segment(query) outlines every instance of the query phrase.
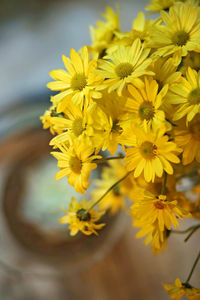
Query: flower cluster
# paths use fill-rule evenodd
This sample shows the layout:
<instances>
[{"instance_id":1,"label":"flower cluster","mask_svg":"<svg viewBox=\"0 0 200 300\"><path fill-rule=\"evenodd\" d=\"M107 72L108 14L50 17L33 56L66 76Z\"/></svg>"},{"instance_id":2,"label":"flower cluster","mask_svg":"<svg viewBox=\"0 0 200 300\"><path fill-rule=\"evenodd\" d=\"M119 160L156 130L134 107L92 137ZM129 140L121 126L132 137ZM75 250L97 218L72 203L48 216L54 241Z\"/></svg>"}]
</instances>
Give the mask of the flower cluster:
<instances>
[{"instance_id":1,"label":"flower cluster","mask_svg":"<svg viewBox=\"0 0 200 300\"><path fill-rule=\"evenodd\" d=\"M119 22L119 13L107 6L103 21L98 21L95 27L90 27L92 41L91 45L85 46L78 51L71 49L70 57L62 56L65 69L60 69L49 72L53 80L46 85L56 93L51 98L51 105L41 118L44 129L48 128L54 136L49 144L53 147L52 155L57 159L60 170L56 175L56 179L66 176L77 192L84 194L90 184L90 174L100 163L104 164L101 170L101 178L94 180L95 189L91 193L91 200L80 202L73 198L66 214L59 222L70 224L69 229L74 236L79 230L88 235L104 226L96 223L104 212L108 211L112 214L125 209L126 199L132 202L130 213L135 227L140 227L137 237L146 236L145 243L150 243L155 254L165 248L168 237L185 217L200 219L199 191L200 181L199 171L200 161L200 6L197 0L152 0L146 9L155 12L160 12L160 17L149 20L143 12L139 12L129 33L122 31ZM176 280L175 285L165 286L171 296L179 300L184 294L193 296L195 289ZM195 177L193 193L198 195L195 203L190 200L186 193L177 188L185 176Z\"/></svg>"}]
</instances>

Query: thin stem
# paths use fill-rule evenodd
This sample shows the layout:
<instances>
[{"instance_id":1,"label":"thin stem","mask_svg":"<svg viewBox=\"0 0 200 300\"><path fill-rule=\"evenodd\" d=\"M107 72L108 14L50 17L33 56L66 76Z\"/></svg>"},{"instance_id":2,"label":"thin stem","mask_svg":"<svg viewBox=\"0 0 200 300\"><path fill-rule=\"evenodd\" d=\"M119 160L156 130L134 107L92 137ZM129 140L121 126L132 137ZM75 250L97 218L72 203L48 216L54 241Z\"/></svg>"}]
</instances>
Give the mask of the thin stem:
<instances>
[{"instance_id":1,"label":"thin stem","mask_svg":"<svg viewBox=\"0 0 200 300\"><path fill-rule=\"evenodd\" d=\"M94 204L92 204L90 208L88 208L87 212L88 212L102 200L109 192L113 189L121 182L131 173L129 171L128 173L116 182L111 186L110 187Z\"/></svg>"},{"instance_id":2,"label":"thin stem","mask_svg":"<svg viewBox=\"0 0 200 300\"><path fill-rule=\"evenodd\" d=\"M194 271L197 264L200 258L200 250L195 260L191 270L187 279L185 283L187 283L185 284L189 283L190 280Z\"/></svg>"},{"instance_id":3,"label":"thin stem","mask_svg":"<svg viewBox=\"0 0 200 300\"><path fill-rule=\"evenodd\" d=\"M200 227L200 225L199 225L195 227L194 227L187 237L185 238L184 242L187 242L190 238Z\"/></svg>"},{"instance_id":4,"label":"thin stem","mask_svg":"<svg viewBox=\"0 0 200 300\"><path fill-rule=\"evenodd\" d=\"M190 232L190 231L195 229L198 228L196 229L200 228L200 227L199 223L198 225L194 225L190 227L185 230L180 231L178 230L171 230L171 233L180 234L184 234Z\"/></svg>"},{"instance_id":5,"label":"thin stem","mask_svg":"<svg viewBox=\"0 0 200 300\"><path fill-rule=\"evenodd\" d=\"M161 191L161 194L164 195L166 194L166 188L167 178L167 174L168 173L164 172L164 179Z\"/></svg>"},{"instance_id":6,"label":"thin stem","mask_svg":"<svg viewBox=\"0 0 200 300\"><path fill-rule=\"evenodd\" d=\"M121 159L125 158L124 157L123 155L118 155L120 156L112 157L108 157L100 159L94 159L93 162L98 163L103 163L110 160Z\"/></svg>"}]
</instances>

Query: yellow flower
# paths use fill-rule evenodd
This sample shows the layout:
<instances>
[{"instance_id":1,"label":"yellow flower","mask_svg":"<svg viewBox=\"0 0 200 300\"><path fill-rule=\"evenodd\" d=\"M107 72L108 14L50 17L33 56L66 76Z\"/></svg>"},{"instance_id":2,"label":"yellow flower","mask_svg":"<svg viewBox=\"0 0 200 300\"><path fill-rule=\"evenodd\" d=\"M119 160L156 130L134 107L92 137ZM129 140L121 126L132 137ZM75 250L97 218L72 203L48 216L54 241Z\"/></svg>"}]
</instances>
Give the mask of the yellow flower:
<instances>
[{"instance_id":1,"label":"yellow flower","mask_svg":"<svg viewBox=\"0 0 200 300\"><path fill-rule=\"evenodd\" d=\"M152 31L151 36L151 41L149 42L149 46L156 49L154 55L157 55L165 57L171 55L172 55L175 60L175 64L177 65L181 62L181 57L187 55L188 51L192 51L196 49L200 42L200 8L196 7L191 4L178 3L170 8L169 13L162 11L161 14L163 21L166 25L159 25Z\"/></svg>"},{"instance_id":2,"label":"yellow flower","mask_svg":"<svg viewBox=\"0 0 200 300\"><path fill-rule=\"evenodd\" d=\"M42 120L43 125L43 129L48 129L49 127L51 134L55 135L53 134L58 133L62 133L63 129L63 127L61 126L56 126L55 124L55 120L58 120L63 119L64 121L64 114L62 113L58 113L56 112L56 108L53 104L49 109L45 111L44 115L40 117L41 122Z\"/></svg>"},{"instance_id":3,"label":"yellow flower","mask_svg":"<svg viewBox=\"0 0 200 300\"><path fill-rule=\"evenodd\" d=\"M141 193L135 197L135 203L132 205L131 210L132 217L136 219L142 226L147 225L147 226L152 225L155 223L158 223L158 230L163 231L166 229L171 230L172 224L176 229L179 224L177 218L182 219L182 217L187 217L191 215L177 205L177 200L168 200L166 195L162 195L156 196L149 192L145 190Z\"/></svg>"},{"instance_id":4,"label":"yellow flower","mask_svg":"<svg viewBox=\"0 0 200 300\"><path fill-rule=\"evenodd\" d=\"M174 65L173 60L172 58L165 58L159 57L155 60L154 60L151 66L151 70L156 74L153 77L157 82L159 86L159 91L164 87L168 87L169 91L170 89L170 87L179 80L181 76L181 72L177 72L177 66Z\"/></svg>"},{"instance_id":5,"label":"yellow flower","mask_svg":"<svg viewBox=\"0 0 200 300\"><path fill-rule=\"evenodd\" d=\"M186 73L186 78L181 77L181 82L176 84L172 87L170 92L168 96L168 101L173 104L179 104L179 105L175 113L174 112L173 120L178 120L182 118L186 115L187 115L187 119L186 117L187 122L189 122L193 119L195 115L200 113L200 70L198 73L194 70L189 67Z\"/></svg>"},{"instance_id":6,"label":"yellow flower","mask_svg":"<svg viewBox=\"0 0 200 300\"><path fill-rule=\"evenodd\" d=\"M94 60L89 61L87 46L82 49L80 56L73 48L70 53L71 60L63 55L63 61L67 71L61 69L52 71L50 72L50 76L56 81L46 84L50 89L55 91L59 91L61 92L52 98L55 104L60 104L57 112L64 111L68 104L70 100L75 104L80 106L82 108L83 105L86 106L90 103L92 97L99 97L101 93L94 91L94 85L98 82L99 78L95 75L94 77L93 73L96 68L97 62Z\"/></svg>"},{"instance_id":7,"label":"yellow flower","mask_svg":"<svg viewBox=\"0 0 200 300\"><path fill-rule=\"evenodd\" d=\"M183 162L183 166L184 165L190 164L195 158L200 164L200 118L196 116L188 125L188 127L181 123L175 130L174 132L175 136L175 141L178 146L183 149L182 158Z\"/></svg>"},{"instance_id":8,"label":"yellow flower","mask_svg":"<svg viewBox=\"0 0 200 300\"><path fill-rule=\"evenodd\" d=\"M188 67L190 67L198 72L200 69L200 53L199 53L192 51L193 52L189 52L186 57L183 58L183 66L181 67L181 71L185 76L187 69L188 71Z\"/></svg>"},{"instance_id":9,"label":"yellow flower","mask_svg":"<svg viewBox=\"0 0 200 300\"><path fill-rule=\"evenodd\" d=\"M134 86L130 85L128 86L128 90L131 96L127 100L125 106L128 112L132 113L133 115L132 117L137 124L145 130L149 129L153 129L155 132L159 126L165 123L165 115L164 111L160 108L162 104L162 99L165 95L167 91L166 87L159 92L158 91L158 83L150 78L145 78L145 83L144 88L140 89L136 89Z\"/></svg>"},{"instance_id":10,"label":"yellow flower","mask_svg":"<svg viewBox=\"0 0 200 300\"><path fill-rule=\"evenodd\" d=\"M97 231L95 230L98 230L105 226L105 224L96 224L104 213L105 212L98 212L93 209L88 210L91 206L92 205L91 201L87 201L84 199L80 202L78 202L73 196L70 203L68 211L66 211L66 215L62 217L59 219L59 223L64 224L69 224L70 234L72 236L76 235L79 231L83 232L86 235L90 235L94 233L94 234L98 235Z\"/></svg>"},{"instance_id":11,"label":"yellow flower","mask_svg":"<svg viewBox=\"0 0 200 300\"><path fill-rule=\"evenodd\" d=\"M153 72L149 71L148 68L151 62L151 58L147 58L151 49L144 49L141 43L140 39L136 39L131 46L119 46L116 51L109 55L105 56L103 60L100 60L99 65L99 70L97 70L97 74L105 81L97 88L102 89L108 88L108 92L116 90L119 96L121 96L122 92L126 86L130 82L136 86L140 87L143 85L141 80L139 77L146 74L153 75Z\"/></svg>"},{"instance_id":12,"label":"yellow flower","mask_svg":"<svg viewBox=\"0 0 200 300\"><path fill-rule=\"evenodd\" d=\"M145 15L143 12L139 12L136 18L133 20L132 29L130 32L123 32L119 31L115 33L116 37L115 38L109 46L110 47L106 50L108 54L112 53L116 50L119 45L130 46L131 46L134 40L138 38L142 41L144 48L146 48L146 45L149 40L150 36L150 33L157 24L161 23L161 22L160 18L155 20L153 20L145 19Z\"/></svg>"},{"instance_id":13,"label":"yellow flower","mask_svg":"<svg viewBox=\"0 0 200 300\"><path fill-rule=\"evenodd\" d=\"M100 21L100 20L96 22L97 27L95 28L92 26L90 26L90 33L92 41L92 44L90 48L89 48L92 53L93 51L98 53L98 56L102 51L107 48L109 44L112 40L115 33L115 30L119 30L119 12L115 13L111 7L107 6L106 9L106 13L103 14L104 19L105 17L106 22Z\"/></svg>"},{"instance_id":14,"label":"yellow flower","mask_svg":"<svg viewBox=\"0 0 200 300\"><path fill-rule=\"evenodd\" d=\"M200 289L194 288L188 284L181 283L180 279L178 278L177 278L174 283L165 284L164 287L165 289L168 293L170 297L170 298L178 300L182 298L185 294L187 297L187 298L192 300L193 299L195 300L195 297L193 296L200 296ZM197 297L196 299L198 299Z\"/></svg>"},{"instance_id":15,"label":"yellow flower","mask_svg":"<svg viewBox=\"0 0 200 300\"><path fill-rule=\"evenodd\" d=\"M126 98L124 97L119 97L115 92L111 92L109 95L106 91L102 93L102 97L95 102L98 104L99 111L98 118L95 110L94 114L93 119L99 119L99 126L93 128L97 130L95 131L101 130L101 135L99 138L99 142L101 139L101 146L103 151L107 149L113 156L117 150L118 144L118 139L123 131L123 125L127 120L127 115L124 111L125 104Z\"/></svg>"},{"instance_id":16,"label":"yellow flower","mask_svg":"<svg viewBox=\"0 0 200 300\"><path fill-rule=\"evenodd\" d=\"M139 220L135 220L134 223L134 227L141 227L140 231L136 234L136 238L141 238L145 236L146 236L144 241L145 245L147 245L151 244L152 251L156 254L160 253L161 251L165 250L167 244L168 232L167 230L161 231L159 229L158 223L146 225L143 226Z\"/></svg>"},{"instance_id":17,"label":"yellow flower","mask_svg":"<svg viewBox=\"0 0 200 300\"><path fill-rule=\"evenodd\" d=\"M148 10L152 11L159 12L162 10L164 10L169 9L172 5L173 7L174 3L178 0L151 0L149 5L147 5L145 9Z\"/></svg>"},{"instance_id":18,"label":"yellow flower","mask_svg":"<svg viewBox=\"0 0 200 300\"><path fill-rule=\"evenodd\" d=\"M102 158L98 155L93 155L94 151L94 148L89 146L81 141L75 140L69 148L63 145L59 145L61 152L54 152L50 153L58 160L58 166L61 170L56 174L56 180L57 180L65 176L67 176L69 184L73 185L76 191L83 194L88 187L89 185L88 179L89 181L90 172L98 166L93 161L93 160Z\"/></svg>"},{"instance_id":19,"label":"yellow flower","mask_svg":"<svg viewBox=\"0 0 200 300\"><path fill-rule=\"evenodd\" d=\"M96 133L95 132L94 125L94 121L92 117L95 111L98 109L96 104L95 103L89 104L88 108L83 110L78 106L74 105L73 103L70 103L65 111L66 118L56 118L54 122L55 126L59 126L63 128L63 133L60 134L55 137L51 140L50 145L54 146L68 142L69 143L74 140L76 139L80 140L84 140L84 142L90 146L93 146L93 137ZM95 147L97 145L94 145L94 149Z\"/></svg>"},{"instance_id":20,"label":"yellow flower","mask_svg":"<svg viewBox=\"0 0 200 300\"><path fill-rule=\"evenodd\" d=\"M137 127L132 126L132 128L128 130L121 139L121 143L128 146L133 146L125 149L126 153L124 160L125 164L127 167L128 171L134 171L134 177L139 177L143 171L144 173L144 177L147 182L154 181L155 180L155 176L162 177L164 170L169 174L173 174L173 168L171 163L179 163L180 159L176 156L181 152L181 149L177 147L175 143L171 141L168 141L168 137L165 133L165 129L161 128L155 133L151 132L147 133L136 128Z\"/></svg>"}]
</instances>

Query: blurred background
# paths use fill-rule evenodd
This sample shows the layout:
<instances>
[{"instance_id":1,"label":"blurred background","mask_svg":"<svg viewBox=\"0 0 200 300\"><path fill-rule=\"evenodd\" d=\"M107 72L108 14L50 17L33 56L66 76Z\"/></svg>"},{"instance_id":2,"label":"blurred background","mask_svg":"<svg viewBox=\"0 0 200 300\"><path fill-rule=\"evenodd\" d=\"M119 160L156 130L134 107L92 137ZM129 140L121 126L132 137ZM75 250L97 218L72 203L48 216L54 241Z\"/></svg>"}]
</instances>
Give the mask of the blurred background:
<instances>
[{"instance_id":1,"label":"blurred background","mask_svg":"<svg viewBox=\"0 0 200 300\"><path fill-rule=\"evenodd\" d=\"M90 44L89 25L93 25L108 4L114 8L116 0L104 0L62 0L58 1L48 0L1 0L0 11L0 80L1 84L0 105L0 269L0 300L74 300L78 299L105 300L134 300L164 300L168 298L161 284L179 277L185 279L196 256L195 246L199 241L199 234L194 235L185 246L182 236L171 236L167 251L157 256L153 255L150 248L144 246L143 241L135 239L136 230L132 228L129 216L121 215L109 219L107 225L98 238L94 237L87 238L80 235L73 239L69 238L66 228L58 224L57 219L63 215L62 208L67 208L66 200L77 193L68 185L66 179L55 182L54 177L57 170L56 161L50 157L48 143L51 136L42 129L39 117L49 105L50 91L45 87L49 79L48 72L54 69L63 68L61 54L69 55L70 48L78 49L86 44ZM148 0L120 0L119 2L121 17L121 29L131 30L132 22L139 10L143 10ZM183 228L187 227L190 223L185 223Z\"/></svg>"}]
</instances>

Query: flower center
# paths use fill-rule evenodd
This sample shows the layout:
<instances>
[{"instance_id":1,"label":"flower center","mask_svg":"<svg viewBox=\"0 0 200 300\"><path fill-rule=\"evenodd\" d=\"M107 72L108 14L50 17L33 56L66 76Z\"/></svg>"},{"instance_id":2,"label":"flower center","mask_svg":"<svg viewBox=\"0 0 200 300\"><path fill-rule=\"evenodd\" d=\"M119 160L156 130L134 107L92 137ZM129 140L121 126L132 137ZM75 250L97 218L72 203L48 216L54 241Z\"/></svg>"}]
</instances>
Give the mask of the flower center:
<instances>
[{"instance_id":1,"label":"flower center","mask_svg":"<svg viewBox=\"0 0 200 300\"><path fill-rule=\"evenodd\" d=\"M132 64L128 63L120 63L120 64L116 66L115 71L118 77L122 79L128 77L132 73L134 68L133 68Z\"/></svg>"},{"instance_id":2,"label":"flower center","mask_svg":"<svg viewBox=\"0 0 200 300\"><path fill-rule=\"evenodd\" d=\"M188 98L189 101L191 105L200 104L200 88L199 88L192 90L189 95Z\"/></svg>"},{"instance_id":3,"label":"flower center","mask_svg":"<svg viewBox=\"0 0 200 300\"><path fill-rule=\"evenodd\" d=\"M69 161L69 165L71 170L76 173L79 174L82 168L82 164L81 160L77 157L71 157Z\"/></svg>"},{"instance_id":4,"label":"flower center","mask_svg":"<svg viewBox=\"0 0 200 300\"><path fill-rule=\"evenodd\" d=\"M86 210L82 208L83 209L79 209L76 213L77 218L81 221L88 221L92 218L91 217L90 213L86 211Z\"/></svg>"},{"instance_id":5,"label":"flower center","mask_svg":"<svg viewBox=\"0 0 200 300\"><path fill-rule=\"evenodd\" d=\"M81 73L77 73L72 77L71 82L71 88L74 90L81 90L79 91L83 90L87 83L87 81L85 75Z\"/></svg>"},{"instance_id":6,"label":"flower center","mask_svg":"<svg viewBox=\"0 0 200 300\"><path fill-rule=\"evenodd\" d=\"M157 153L157 146L152 143L148 141L146 141L142 143L140 147L140 152L142 156L146 159L151 159L155 157Z\"/></svg>"},{"instance_id":7,"label":"flower center","mask_svg":"<svg viewBox=\"0 0 200 300\"><path fill-rule=\"evenodd\" d=\"M161 201L158 201L154 202L154 204L155 208L160 209L164 209L165 208L165 204Z\"/></svg>"},{"instance_id":8,"label":"flower center","mask_svg":"<svg viewBox=\"0 0 200 300\"><path fill-rule=\"evenodd\" d=\"M189 33L186 32L182 30L181 30L177 32L176 32L172 38L173 43L179 46L182 46L186 44L189 39Z\"/></svg>"},{"instance_id":9,"label":"flower center","mask_svg":"<svg viewBox=\"0 0 200 300\"><path fill-rule=\"evenodd\" d=\"M196 121L196 122L190 125L189 128L190 131L193 136L196 140L200 140L200 122L198 121Z\"/></svg>"},{"instance_id":10,"label":"flower center","mask_svg":"<svg viewBox=\"0 0 200 300\"><path fill-rule=\"evenodd\" d=\"M118 120L114 120L113 123L112 130L111 131L115 133L121 133L122 131L122 129L118 123L119 121Z\"/></svg>"},{"instance_id":11,"label":"flower center","mask_svg":"<svg viewBox=\"0 0 200 300\"><path fill-rule=\"evenodd\" d=\"M83 126L82 125L82 120L83 122L82 118L78 118L74 120L72 126L72 130L75 136L77 137L81 135L84 130Z\"/></svg>"},{"instance_id":12,"label":"flower center","mask_svg":"<svg viewBox=\"0 0 200 300\"><path fill-rule=\"evenodd\" d=\"M139 113L140 117L142 120L146 120L148 121L152 119L153 119L154 115L154 108L152 104L146 101L142 103L139 108Z\"/></svg>"}]
</instances>

